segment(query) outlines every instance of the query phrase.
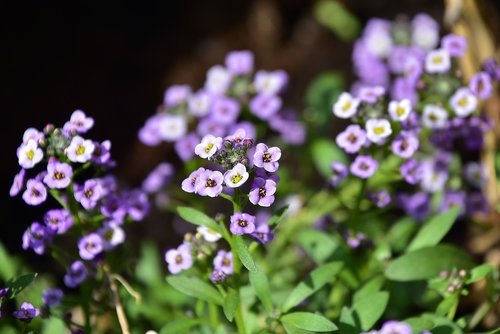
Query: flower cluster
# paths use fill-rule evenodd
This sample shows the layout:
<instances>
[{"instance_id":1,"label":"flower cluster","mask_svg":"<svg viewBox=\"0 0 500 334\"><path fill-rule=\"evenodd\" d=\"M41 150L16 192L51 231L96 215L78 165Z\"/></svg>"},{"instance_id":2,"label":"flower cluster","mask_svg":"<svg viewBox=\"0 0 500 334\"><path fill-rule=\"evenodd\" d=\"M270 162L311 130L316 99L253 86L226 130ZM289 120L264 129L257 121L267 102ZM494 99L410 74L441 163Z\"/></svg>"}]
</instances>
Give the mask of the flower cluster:
<instances>
[{"instance_id":1,"label":"flower cluster","mask_svg":"<svg viewBox=\"0 0 500 334\"><path fill-rule=\"evenodd\" d=\"M154 146L164 142L172 142L179 157L184 161L191 160L194 156L194 148L199 142L201 138L210 134L219 137L224 137L242 127L250 137L256 137L256 128L250 120L257 119L266 123L274 131L279 133L283 141L290 144L302 144L305 138L305 128L290 111L282 110L282 101L280 95L288 83L288 75L283 70L269 71L260 70L254 73L254 57L250 51L233 51L226 56L225 66L219 65L214 66L208 70L205 84L203 88L195 92L188 85L178 85L172 86L166 90L163 103L156 114L148 119L139 133L140 140L146 145Z\"/></svg>"},{"instance_id":2,"label":"flower cluster","mask_svg":"<svg viewBox=\"0 0 500 334\"><path fill-rule=\"evenodd\" d=\"M403 322L393 321L389 321L385 322L380 330L376 330L360 333L363 334L412 334L414 333L411 327L407 324ZM423 331L419 333L422 334L431 334L431 332L429 331Z\"/></svg>"}]
</instances>

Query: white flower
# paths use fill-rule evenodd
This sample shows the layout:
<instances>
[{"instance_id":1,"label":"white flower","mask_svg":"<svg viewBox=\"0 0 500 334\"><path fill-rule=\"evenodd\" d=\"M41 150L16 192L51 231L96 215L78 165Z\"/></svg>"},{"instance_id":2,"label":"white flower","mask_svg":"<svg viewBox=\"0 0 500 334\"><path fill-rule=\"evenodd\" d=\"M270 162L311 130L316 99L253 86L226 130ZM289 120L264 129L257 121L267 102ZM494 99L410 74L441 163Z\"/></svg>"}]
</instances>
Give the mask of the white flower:
<instances>
[{"instance_id":1,"label":"white flower","mask_svg":"<svg viewBox=\"0 0 500 334\"><path fill-rule=\"evenodd\" d=\"M444 171L435 170L433 161L423 161L422 164L422 171L423 175L421 183L421 187L424 191L433 193L442 191L443 190L448 179L448 174Z\"/></svg>"},{"instance_id":2,"label":"white flower","mask_svg":"<svg viewBox=\"0 0 500 334\"><path fill-rule=\"evenodd\" d=\"M226 185L231 188L236 188L240 186L245 183L248 179L249 178L249 174L246 169L246 168L243 164L239 163L238 164L234 166L231 170L227 171L224 175L224 180Z\"/></svg>"},{"instance_id":3,"label":"white flower","mask_svg":"<svg viewBox=\"0 0 500 334\"><path fill-rule=\"evenodd\" d=\"M287 82L288 78L285 72L279 70L271 72L261 70L256 73L254 81L254 86L257 93L261 93L265 95L275 95L283 89Z\"/></svg>"},{"instance_id":4,"label":"white flower","mask_svg":"<svg viewBox=\"0 0 500 334\"><path fill-rule=\"evenodd\" d=\"M354 98L351 94L344 92L339 97L337 101L333 107L333 112L335 116L345 119L350 118L356 114L358 106L360 102L359 99Z\"/></svg>"},{"instance_id":5,"label":"white flower","mask_svg":"<svg viewBox=\"0 0 500 334\"><path fill-rule=\"evenodd\" d=\"M73 162L77 162L84 163L90 160L94 151L95 146L91 140L86 140L79 136L75 136L66 150L66 154L69 160Z\"/></svg>"},{"instance_id":6,"label":"white flower","mask_svg":"<svg viewBox=\"0 0 500 334\"><path fill-rule=\"evenodd\" d=\"M204 240L211 243L213 242L217 242L222 236L218 233L209 228L204 226L201 226L197 228L197 232L201 234L203 236Z\"/></svg>"},{"instance_id":7,"label":"white flower","mask_svg":"<svg viewBox=\"0 0 500 334\"><path fill-rule=\"evenodd\" d=\"M401 122L401 121L405 121L409 116L411 112L412 108L410 100L406 99L404 99L400 101L392 101L389 103L388 110L390 115L393 120Z\"/></svg>"},{"instance_id":8,"label":"white flower","mask_svg":"<svg viewBox=\"0 0 500 334\"><path fill-rule=\"evenodd\" d=\"M196 154L202 158L204 158L208 159L214 155L220 148L221 150L223 139L220 137L216 137L210 134L203 137L201 143L195 146L195 154Z\"/></svg>"},{"instance_id":9,"label":"white flower","mask_svg":"<svg viewBox=\"0 0 500 334\"><path fill-rule=\"evenodd\" d=\"M447 50L443 49L439 49L431 51L427 54L425 62L425 71L429 73L442 73L446 72L450 69L451 65L450 56Z\"/></svg>"},{"instance_id":10,"label":"white flower","mask_svg":"<svg viewBox=\"0 0 500 334\"><path fill-rule=\"evenodd\" d=\"M477 105L477 99L468 88L462 87L455 92L451 97L449 101L450 104L457 116L462 117L466 117L472 113L476 109Z\"/></svg>"},{"instance_id":11,"label":"white flower","mask_svg":"<svg viewBox=\"0 0 500 334\"><path fill-rule=\"evenodd\" d=\"M378 143L380 142L392 134L391 126L388 120L384 119L370 119L365 123L365 128L367 132L367 138L374 143Z\"/></svg>"},{"instance_id":12,"label":"white flower","mask_svg":"<svg viewBox=\"0 0 500 334\"><path fill-rule=\"evenodd\" d=\"M203 91L201 91L191 96L188 100L188 111L193 115L197 117L202 117L206 115L210 110L212 100L211 95Z\"/></svg>"},{"instance_id":13,"label":"white flower","mask_svg":"<svg viewBox=\"0 0 500 334\"><path fill-rule=\"evenodd\" d=\"M439 26L433 18L426 14L419 14L415 16L412 22L412 44L413 44L425 50L430 50L434 48L438 45L439 39Z\"/></svg>"},{"instance_id":14,"label":"white flower","mask_svg":"<svg viewBox=\"0 0 500 334\"><path fill-rule=\"evenodd\" d=\"M159 123L158 127L159 135L164 141L169 142L173 142L178 140L185 136L187 129L187 121L185 117L180 115L173 115L165 114L159 119Z\"/></svg>"},{"instance_id":15,"label":"white flower","mask_svg":"<svg viewBox=\"0 0 500 334\"><path fill-rule=\"evenodd\" d=\"M488 180L487 171L481 163L475 162L470 162L465 165L464 173L465 177L465 178L471 185L479 188L480 187L484 186L487 182Z\"/></svg>"},{"instance_id":16,"label":"white flower","mask_svg":"<svg viewBox=\"0 0 500 334\"><path fill-rule=\"evenodd\" d=\"M232 75L229 70L220 65L217 65L210 68L207 73L207 78L205 84L205 89L209 92L215 94L224 94L228 88L230 84L232 79Z\"/></svg>"},{"instance_id":17,"label":"white flower","mask_svg":"<svg viewBox=\"0 0 500 334\"><path fill-rule=\"evenodd\" d=\"M24 168L27 169L33 168L36 164L42 160L43 156L43 151L38 146L36 141L32 139L28 139L27 143L24 143L18 148L17 153L19 165Z\"/></svg>"},{"instance_id":18,"label":"white flower","mask_svg":"<svg viewBox=\"0 0 500 334\"><path fill-rule=\"evenodd\" d=\"M426 105L423 110L422 121L423 125L428 128L433 129L441 129L445 127L448 118L448 114L446 110L436 105Z\"/></svg>"}]
</instances>

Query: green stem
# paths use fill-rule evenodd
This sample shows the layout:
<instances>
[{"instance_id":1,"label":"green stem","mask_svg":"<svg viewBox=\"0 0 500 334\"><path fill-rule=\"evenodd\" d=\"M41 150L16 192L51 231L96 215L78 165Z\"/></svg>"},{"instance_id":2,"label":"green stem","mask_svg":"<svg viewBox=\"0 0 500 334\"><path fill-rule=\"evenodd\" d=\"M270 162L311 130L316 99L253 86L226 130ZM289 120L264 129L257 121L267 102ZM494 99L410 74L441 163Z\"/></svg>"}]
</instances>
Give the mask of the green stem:
<instances>
[{"instance_id":1,"label":"green stem","mask_svg":"<svg viewBox=\"0 0 500 334\"><path fill-rule=\"evenodd\" d=\"M459 303L459 299L458 297L449 311L448 310L447 318L451 321L453 321L454 318L457 310L458 308Z\"/></svg>"},{"instance_id":2,"label":"green stem","mask_svg":"<svg viewBox=\"0 0 500 334\"><path fill-rule=\"evenodd\" d=\"M355 228L357 225L359 218L358 220L360 213L360 209L361 203L364 197L365 192L367 185L367 179L363 179L361 184L360 191L356 200L356 202L351 218L351 222L352 226L351 227Z\"/></svg>"},{"instance_id":3,"label":"green stem","mask_svg":"<svg viewBox=\"0 0 500 334\"><path fill-rule=\"evenodd\" d=\"M470 330L474 329L486 315L491 309L493 305L494 304L489 301L487 301L481 304L481 305L476 311L471 318L467 327Z\"/></svg>"},{"instance_id":4,"label":"green stem","mask_svg":"<svg viewBox=\"0 0 500 334\"><path fill-rule=\"evenodd\" d=\"M246 334L246 329L244 321L242 306L241 302L240 301L239 305L236 310L235 316L235 320L237 325L238 333L241 334Z\"/></svg>"},{"instance_id":5,"label":"green stem","mask_svg":"<svg viewBox=\"0 0 500 334\"><path fill-rule=\"evenodd\" d=\"M216 305L211 303L209 303L209 311L210 323L213 329L213 330L217 330L218 326L219 326L219 322L218 309Z\"/></svg>"}]
</instances>

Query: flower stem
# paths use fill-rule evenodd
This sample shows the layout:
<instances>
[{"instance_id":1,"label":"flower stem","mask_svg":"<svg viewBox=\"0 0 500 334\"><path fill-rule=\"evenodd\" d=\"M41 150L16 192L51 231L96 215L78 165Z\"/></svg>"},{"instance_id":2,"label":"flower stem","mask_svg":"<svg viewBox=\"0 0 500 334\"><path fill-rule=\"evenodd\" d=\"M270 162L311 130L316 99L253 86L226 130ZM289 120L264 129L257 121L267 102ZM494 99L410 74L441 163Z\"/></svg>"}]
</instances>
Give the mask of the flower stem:
<instances>
[{"instance_id":1,"label":"flower stem","mask_svg":"<svg viewBox=\"0 0 500 334\"><path fill-rule=\"evenodd\" d=\"M130 334L129 324L120 298L118 289L108 265L103 265L103 269L108 279L113 296L114 300L115 307L117 315L121 330L123 334Z\"/></svg>"},{"instance_id":2,"label":"flower stem","mask_svg":"<svg viewBox=\"0 0 500 334\"><path fill-rule=\"evenodd\" d=\"M219 324L218 309L216 305L212 303L209 303L209 310L210 322L212 327L214 331L218 329Z\"/></svg>"}]
</instances>

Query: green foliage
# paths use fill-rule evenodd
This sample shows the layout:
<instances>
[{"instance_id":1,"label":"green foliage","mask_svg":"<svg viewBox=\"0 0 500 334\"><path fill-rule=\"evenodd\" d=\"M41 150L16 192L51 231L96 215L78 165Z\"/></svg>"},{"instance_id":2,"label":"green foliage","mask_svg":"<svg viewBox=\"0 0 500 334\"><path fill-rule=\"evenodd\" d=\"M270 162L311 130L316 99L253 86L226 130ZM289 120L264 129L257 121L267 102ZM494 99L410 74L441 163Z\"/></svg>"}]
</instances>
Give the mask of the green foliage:
<instances>
[{"instance_id":1,"label":"green foliage","mask_svg":"<svg viewBox=\"0 0 500 334\"><path fill-rule=\"evenodd\" d=\"M318 1L314 9L315 16L318 21L333 31L337 36L343 40L349 41L358 36L361 29L361 25L357 17L348 11L340 1L328 0L321 1Z\"/></svg>"},{"instance_id":2,"label":"green foliage","mask_svg":"<svg viewBox=\"0 0 500 334\"><path fill-rule=\"evenodd\" d=\"M224 299L223 311L226 317L230 322L233 321L236 310L240 302L240 300L239 291L233 288L229 288L226 295Z\"/></svg>"},{"instance_id":3,"label":"green foliage","mask_svg":"<svg viewBox=\"0 0 500 334\"><path fill-rule=\"evenodd\" d=\"M281 321L287 330L287 332L289 327L293 328L300 329L308 331L321 332L330 332L335 331L338 329L336 325L329 320L322 316L317 314L305 312L295 312L293 313L289 313L281 317Z\"/></svg>"},{"instance_id":4,"label":"green foliage","mask_svg":"<svg viewBox=\"0 0 500 334\"><path fill-rule=\"evenodd\" d=\"M311 144L311 150L312 158L317 169L321 174L324 178L328 179L331 175L331 163L334 161L338 161L346 164L348 160L345 154L332 140L319 139Z\"/></svg>"},{"instance_id":5,"label":"green foliage","mask_svg":"<svg viewBox=\"0 0 500 334\"><path fill-rule=\"evenodd\" d=\"M7 282L6 286L10 288L7 298L11 299L13 298L31 284L37 276L37 273L28 273L30 274L25 274L17 277Z\"/></svg>"},{"instance_id":6,"label":"green foliage","mask_svg":"<svg viewBox=\"0 0 500 334\"><path fill-rule=\"evenodd\" d=\"M198 226L204 226L218 233L222 234L222 231L217 222L203 213L197 210L190 207L178 207L177 210L181 218L182 218L188 222Z\"/></svg>"},{"instance_id":7,"label":"green foliage","mask_svg":"<svg viewBox=\"0 0 500 334\"><path fill-rule=\"evenodd\" d=\"M351 308L353 313L358 320L360 325L360 328L365 331L370 329L380 318L383 314L387 305L389 298L389 292L373 292L362 297L355 301Z\"/></svg>"},{"instance_id":8,"label":"green foliage","mask_svg":"<svg viewBox=\"0 0 500 334\"><path fill-rule=\"evenodd\" d=\"M268 278L263 272L259 270L249 272L249 277L251 284L254 288L257 296L261 302L267 312L272 312L273 308L271 299L271 295Z\"/></svg>"},{"instance_id":9,"label":"green foliage","mask_svg":"<svg viewBox=\"0 0 500 334\"><path fill-rule=\"evenodd\" d=\"M212 303L223 306L224 301L221 295L218 290L211 285L200 279L196 277L191 277L180 275L175 276L171 276L167 277L167 282L176 289L185 294L189 296L194 297L207 302Z\"/></svg>"}]
</instances>

